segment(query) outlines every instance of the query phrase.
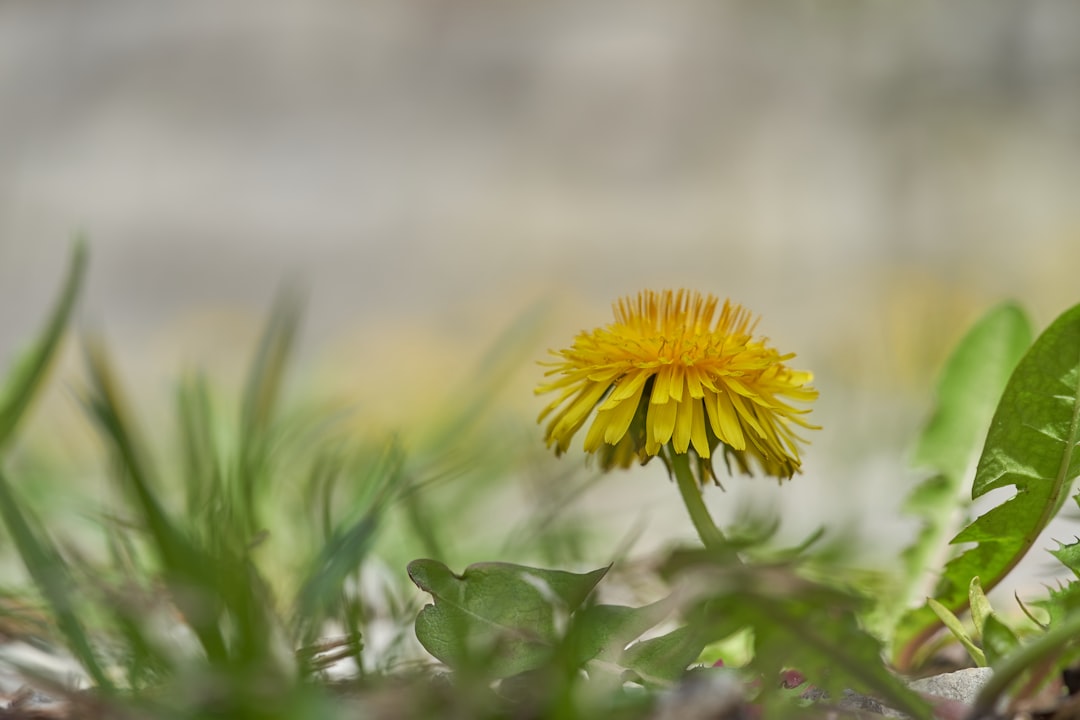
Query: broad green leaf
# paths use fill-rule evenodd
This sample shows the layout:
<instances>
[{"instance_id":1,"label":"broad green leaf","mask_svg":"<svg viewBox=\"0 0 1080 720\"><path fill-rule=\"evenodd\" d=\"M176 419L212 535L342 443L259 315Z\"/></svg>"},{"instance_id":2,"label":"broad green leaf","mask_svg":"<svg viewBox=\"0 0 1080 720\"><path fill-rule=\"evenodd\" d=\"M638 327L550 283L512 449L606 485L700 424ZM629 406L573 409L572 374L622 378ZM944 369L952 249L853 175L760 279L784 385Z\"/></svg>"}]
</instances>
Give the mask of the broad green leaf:
<instances>
[{"instance_id":1,"label":"broad green leaf","mask_svg":"<svg viewBox=\"0 0 1080 720\"><path fill-rule=\"evenodd\" d=\"M968 588L971 577L980 577L986 592L996 586L1026 554L1046 526L1061 508L1080 469L1080 453L1076 452L1080 431L1080 304L1063 313L1044 331L1015 368L995 412L977 468L971 496L976 499L995 489L1016 486L1016 494L976 519L952 540L953 544L976 543L946 565L935 592L935 599L956 614L968 606ZM897 631L898 666L909 668L918 649L939 625L928 605L906 615Z\"/></svg>"},{"instance_id":2,"label":"broad green leaf","mask_svg":"<svg viewBox=\"0 0 1080 720\"><path fill-rule=\"evenodd\" d=\"M685 674L687 667L697 659L705 645L702 634L699 629L691 626L682 626L664 635L636 643L627 648L621 655L620 664L627 668L644 683L650 685L667 685L673 683Z\"/></svg>"},{"instance_id":3,"label":"broad green leaf","mask_svg":"<svg viewBox=\"0 0 1080 720\"><path fill-rule=\"evenodd\" d=\"M670 615L675 604L670 596L655 603L638 608L612 605L594 605L584 609L575 616L574 633L576 642L575 653L581 662L595 659L620 665L625 650L629 644Z\"/></svg>"},{"instance_id":4,"label":"broad green leaf","mask_svg":"<svg viewBox=\"0 0 1080 720\"><path fill-rule=\"evenodd\" d=\"M600 672L616 675L622 679L628 676L650 685L665 685L675 681L684 674L688 665L697 659L706 643L704 634L695 629L685 626L661 636L638 642L633 642L644 633L669 617L676 608L676 599L674 595L640 608L608 605L597 605L586 608L575 617L574 627L576 660L586 664L591 675Z\"/></svg>"},{"instance_id":5,"label":"broad green leaf","mask_svg":"<svg viewBox=\"0 0 1080 720\"><path fill-rule=\"evenodd\" d=\"M982 639L983 649L987 663L992 666L998 663L1019 647L1020 643L1018 638L1011 628L993 614L989 614L985 619L982 629Z\"/></svg>"},{"instance_id":6,"label":"broad green leaf","mask_svg":"<svg viewBox=\"0 0 1080 720\"><path fill-rule=\"evenodd\" d=\"M957 530L952 525L958 507L967 504L963 487L965 477L978 449L1009 376L1032 341L1032 329L1024 312L1016 304L1006 303L994 308L975 323L958 344L944 365L936 392L936 408L917 441L912 458L913 467L933 473L910 493L905 503L905 511L919 517L923 523L915 542L903 552L902 592L885 600L884 614L889 625L920 595L920 585L934 554L940 552L949 533Z\"/></svg>"},{"instance_id":7,"label":"broad green leaf","mask_svg":"<svg viewBox=\"0 0 1080 720\"><path fill-rule=\"evenodd\" d=\"M5 385L0 391L0 451L12 440L17 425L39 390L49 370L74 306L85 271L87 253L84 242L80 240L75 244L71 261L62 292L46 326L36 343L8 375Z\"/></svg>"},{"instance_id":8,"label":"broad green leaf","mask_svg":"<svg viewBox=\"0 0 1080 720\"><path fill-rule=\"evenodd\" d=\"M945 364L937 386L935 410L918 440L912 458L913 467L929 469L950 479L962 477L968 469L1010 375L1023 355L1031 346L1034 332L1024 311L1015 303L1005 303L990 310L965 334Z\"/></svg>"},{"instance_id":9,"label":"broad green leaf","mask_svg":"<svg viewBox=\"0 0 1080 720\"><path fill-rule=\"evenodd\" d=\"M432 655L451 667L480 666L493 677L508 677L540 666L547 660L565 632L572 612L578 608L609 569L603 568L585 574L539 569L506 563L478 563L469 566L462 575L456 575L440 562L423 559L414 561L408 565L409 576L418 587L432 595L434 602L421 610L415 624L416 637Z\"/></svg>"}]
</instances>

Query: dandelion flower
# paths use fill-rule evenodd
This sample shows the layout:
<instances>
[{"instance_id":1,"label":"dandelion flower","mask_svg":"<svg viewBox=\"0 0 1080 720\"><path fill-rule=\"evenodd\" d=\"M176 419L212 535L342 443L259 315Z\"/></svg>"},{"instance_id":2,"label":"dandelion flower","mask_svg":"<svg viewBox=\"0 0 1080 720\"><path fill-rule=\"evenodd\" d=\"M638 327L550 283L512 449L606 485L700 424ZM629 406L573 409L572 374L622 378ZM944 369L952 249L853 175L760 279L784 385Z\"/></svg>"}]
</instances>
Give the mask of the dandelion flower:
<instances>
[{"instance_id":1,"label":"dandelion flower","mask_svg":"<svg viewBox=\"0 0 1080 720\"><path fill-rule=\"evenodd\" d=\"M567 450L575 434L593 417L584 439L584 450L598 456L603 468L628 467L634 460L643 464L663 451L697 458L699 481L715 477L711 461L720 449L730 472L732 459L741 472L751 473L751 459L765 474L787 479L800 470L799 442L806 442L796 432L796 426L814 429L802 416L810 410L791 404L812 402L818 394L810 385L812 373L790 369L785 363L795 354L782 354L767 345L767 339L754 336L757 320L741 306L693 291L645 291L614 304L615 323L578 335L569 349L551 352L559 360L548 363L547 379L535 392L559 394L543 411L537 421L547 419L546 442L559 455Z\"/></svg>"}]
</instances>

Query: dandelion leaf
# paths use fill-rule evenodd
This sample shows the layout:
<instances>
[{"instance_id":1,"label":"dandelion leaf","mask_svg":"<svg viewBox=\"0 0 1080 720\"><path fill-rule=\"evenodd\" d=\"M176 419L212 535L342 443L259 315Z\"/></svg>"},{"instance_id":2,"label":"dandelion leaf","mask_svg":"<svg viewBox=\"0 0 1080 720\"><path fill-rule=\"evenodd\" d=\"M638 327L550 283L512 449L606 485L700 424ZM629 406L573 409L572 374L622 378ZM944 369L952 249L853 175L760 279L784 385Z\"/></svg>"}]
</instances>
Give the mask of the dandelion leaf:
<instances>
[{"instance_id":1,"label":"dandelion leaf","mask_svg":"<svg viewBox=\"0 0 1080 720\"><path fill-rule=\"evenodd\" d=\"M997 402L1019 360L1031 345L1033 332L1025 312L1016 303L1005 303L992 309L973 325L946 362L937 386L937 406L915 446L912 463L915 467L929 469L950 478L960 478L966 472L990 421Z\"/></svg>"},{"instance_id":2,"label":"dandelion leaf","mask_svg":"<svg viewBox=\"0 0 1080 720\"><path fill-rule=\"evenodd\" d=\"M574 617L575 660L584 664L591 676L602 673L618 676L619 680L631 679L647 685L660 686L668 685L682 676L688 666L697 659L706 643L703 635L688 626L683 626L663 635L639 641L640 636L668 618L676 608L676 599L673 595L656 602L639 608L610 605L596 605L586 608Z\"/></svg>"},{"instance_id":3,"label":"dandelion leaf","mask_svg":"<svg viewBox=\"0 0 1080 720\"><path fill-rule=\"evenodd\" d=\"M1013 630L993 613L986 618L982 628L982 635L983 647L988 664L994 666L1017 649L1020 645L1019 639Z\"/></svg>"},{"instance_id":4,"label":"dandelion leaf","mask_svg":"<svg viewBox=\"0 0 1080 720\"><path fill-rule=\"evenodd\" d=\"M471 565L460 575L456 575L440 562L424 559L409 563L408 572L414 583L433 597L434 602L421 609L415 624L416 637L431 654L452 668L480 669L494 677L509 677L540 666L549 659L569 624L570 614L579 607L607 571L607 567L583 574L539 569L506 563L479 563Z\"/></svg>"},{"instance_id":5,"label":"dandelion leaf","mask_svg":"<svg viewBox=\"0 0 1080 720\"><path fill-rule=\"evenodd\" d=\"M1066 620L1069 616L1080 614L1080 582L1072 582L1056 587L1050 587L1046 597L1031 604L1042 609L1045 614L1045 620L1039 622L1045 627L1055 627Z\"/></svg>"},{"instance_id":6,"label":"dandelion leaf","mask_svg":"<svg viewBox=\"0 0 1080 720\"><path fill-rule=\"evenodd\" d=\"M883 659L881 642L859 624L870 604L864 595L805 576L791 562L754 565L732 564L701 553L695 565L685 555L660 571L670 581L678 580L693 599L685 610L690 626L706 644L749 630L753 639L753 657L747 669L764 678L777 678L783 669L797 668L810 682L834 697L840 697L847 688L866 692L915 718L929 717L927 705L886 667ZM766 694L777 690L767 682L761 687Z\"/></svg>"},{"instance_id":7,"label":"dandelion leaf","mask_svg":"<svg viewBox=\"0 0 1080 720\"><path fill-rule=\"evenodd\" d=\"M888 601L886 612L890 625L918 595L921 582L934 554L940 552L950 532L957 508L965 502L961 487L1008 379L1023 354L1031 345L1033 332L1025 313L1014 303L1005 303L992 309L971 327L945 363L937 388L935 409L917 441L912 458L914 468L927 470L932 474L911 492L905 501L905 510L921 520L921 528L914 542L903 553L903 590Z\"/></svg>"},{"instance_id":8,"label":"dandelion leaf","mask_svg":"<svg viewBox=\"0 0 1080 720\"><path fill-rule=\"evenodd\" d=\"M583 662L595 659L620 665L623 653L629 644L670 615L673 608L671 597L639 608L613 605L594 605L586 608L576 615L574 625L575 653Z\"/></svg>"},{"instance_id":9,"label":"dandelion leaf","mask_svg":"<svg viewBox=\"0 0 1080 720\"><path fill-rule=\"evenodd\" d=\"M987 592L998 584L1026 554L1051 519L1059 512L1080 469L1080 455L1077 451L1080 425L1080 304L1063 313L1043 332L1020 361L1011 376L992 419L973 484L972 499L976 499L998 488L1016 486L1016 494L979 517L955 536L951 543L976 543L946 564L934 594L935 599L956 614L967 608L970 579L979 576ZM913 665L916 651L939 626L933 611L926 605L905 615L896 631L897 664L903 669Z\"/></svg>"},{"instance_id":10,"label":"dandelion leaf","mask_svg":"<svg viewBox=\"0 0 1080 720\"><path fill-rule=\"evenodd\" d=\"M649 685L662 685L674 683L685 673L687 667L697 659L706 644L697 629L691 626L683 626L663 635L635 643L622 652L620 664L626 667L635 679Z\"/></svg>"},{"instance_id":11,"label":"dandelion leaf","mask_svg":"<svg viewBox=\"0 0 1080 720\"><path fill-rule=\"evenodd\" d=\"M1048 551L1080 579L1080 538L1076 541L1068 544L1058 543L1058 548ZM1080 497L1077 502L1080 503Z\"/></svg>"}]
</instances>

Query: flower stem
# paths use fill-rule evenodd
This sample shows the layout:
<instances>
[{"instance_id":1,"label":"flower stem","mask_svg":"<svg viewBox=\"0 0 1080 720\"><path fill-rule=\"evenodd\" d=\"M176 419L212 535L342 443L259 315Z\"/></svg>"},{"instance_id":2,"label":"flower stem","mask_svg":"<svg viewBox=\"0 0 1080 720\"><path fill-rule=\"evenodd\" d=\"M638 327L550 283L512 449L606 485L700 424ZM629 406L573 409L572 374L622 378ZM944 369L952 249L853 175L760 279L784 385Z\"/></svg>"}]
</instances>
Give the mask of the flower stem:
<instances>
[{"instance_id":1,"label":"flower stem","mask_svg":"<svg viewBox=\"0 0 1080 720\"><path fill-rule=\"evenodd\" d=\"M705 547L711 549L722 547L725 542L725 537L713 520L704 502L701 490L690 469L689 454L673 452L671 448L667 448L666 458L670 469L674 475L685 505L696 530Z\"/></svg>"}]
</instances>

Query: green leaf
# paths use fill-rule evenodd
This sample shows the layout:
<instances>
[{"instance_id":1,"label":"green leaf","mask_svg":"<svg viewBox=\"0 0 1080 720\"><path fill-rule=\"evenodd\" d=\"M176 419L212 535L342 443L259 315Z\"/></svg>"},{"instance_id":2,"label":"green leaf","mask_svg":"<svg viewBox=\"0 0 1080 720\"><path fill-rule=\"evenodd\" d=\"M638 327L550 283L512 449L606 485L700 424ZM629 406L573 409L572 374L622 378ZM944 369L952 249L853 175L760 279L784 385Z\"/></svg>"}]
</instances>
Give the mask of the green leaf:
<instances>
[{"instance_id":1,"label":"green leaf","mask_svg":"<svg viewBox=\"0 0 1080 720\"><path fill-rule=\"evenodd\" d=\"M995 489L1016 486L1016 495L985 513L956 535L952 543L976 543L946 565L935 592L935 599L956 614L968 606L968 581L978 575L987 591L996 586L1026 554L1048 523L1060 510L1080 469L1080 455L1076 450L1080 427L1080 304L1063 313L1035 342L1016 367L995 412L978 466L971 494L974 500ZM911 666L918 647L933 633L939 623L927 605L906 615L897 631L898 665L903 669Z\"/></svg>"},{"instance_id":2,"label":"green leaf","mask_svg":"<svg viewBox=\"0 0 1080 720\"><path fill-rule=\"evenodd\" d=\"M1080 615L1080 582L1070 582L1056 588L1050 588L1046 597L1031 604L1042 609L1047 615L1045 622L1037 621L1044 629L1055 627L1069 616Z\"/></svg>"},{"instance_id":3,"label":"green leaf","mask_svg":"<svg viewBox=\"0 0 1080 720\"><path fill-rule=\"evenodd\" d=\"M913 489L906 500L904 510L921 518L922 526L913 544L903 552L902 591L885 599L883 611L889 626L918 597L929 590L919 587L933 556L941 550L949 533L955 531L953 524L957 508L967 504L963 489L965 477L992 418L995 406L1021 356L1031 345L1033 332L1025 313L1016 304L1006 303L993 308L974 324L958 344L944 365L937 387L935 409L917 441L911 462L915 468L928 470L933 474Z\"/></svg>"},{"instance_id":4,"label":"green leaf","mask_svg":"<svg viewBox=\"0 0 1080 720\"><path fill-rule=\"evenodd\" d=\"M582 663L594 659L617 664L621 664L624 651L629 644L670 615L673 608L673 597L669 597L639 608L610 605L594 605L584 609L575 616L574 635L576 642L575 654Z\"/></svg>"},{"instance_id":5,"label":"green leaf","mask_svg":"<svg viewBox=\"0 0 1080 720\"><path fill-rule=\"evenodd\" d=\"M421 610L415 624L416 637L432 655L452 668L477 667L494 677L509 677L540 666L548 659L568 626L571 613L580 606L609 568L603 568L584 574L534 568L506 563L478 563L469 566L462 575L454 575L443 563L422 558L408 565L409 576L418 587L432 595L434 602Z\"/></svg>"},{"instance_id":6,"label":"green leaf","mask_svg":"<svg viewBox=\"0 0 1080 720\"><path fill-rule=\"evenodd\" d=\"M660 572L670 581L683 581L695 600L687 611L691 626L705 644L725 638L738 631L752 631L754 656L748 667L765 678L778 677L783 668L797 667L812 683L837 697L847 688L869 692L916 719L931 717L927 705L884 665L881 643L861 627L858 619L868 608L867 598L846 589L836 587L802 576L796 567L786 564L762 565L732 565L713 555L699 554L697 566L691 564L692 556L677 557L674 568L663 567ZM767 683L762 690L774 691Z\"/></svg>"},{"instance_id":7,"label":"green leaf","mask_svg":"<svg viewBox=\"0 0 1080 720\"><path fill-rule=\"evenodd\" d=\"M969 605L973 623L976 629L977 633L981 634L986 620L993 614L993 610L985 593L982 588L981 583L978 577L973 577L970 582L969 587Z\"/></svg>"},{"instance_id":8,"label":"green leaf","mask_svg":"<svg viewBox=\"0 0 1080 720\"><path fill-rule=\"evenodd\" d=\"M959 343L945 364L937 388L937 406L915 446L912 463L915 468L927 468L950 479L960 478L966 473L993 414L997 402L1019 360L1032 344L1033 331L1025 312L1015 303L1006 303L993 308L977 321Z\"/></svg>"},{"instance_id":9,"label":"green leaf","mask_svg":"<svg viewBox=\"0 0 1080 720\"><path fill-rule=\"evenodd\" d=\"M649 685L668 685L680 679L685 673L687 667L697 659L705 645L703 635L698 628L690 626L682 626L664 635L633 644L622 653L619 663L627 668L642 682Z\"/></svg>"},{"instance_id":10,"label":"green leaf","mask_svg":"<svg viewBox=\"0 0 1080 720\"><path fill-rule=\"evenodd\" d=\"M1080 579L1080 538L1077 541L1069 544L1058 543L1058 548L1048 551ZM1076 499L1080 502L1080 496Z\"/></svg>"},{"instance_id":11,"label":"green leaf","mask_svg":"<svg viewBox=\"0 0 1080 720\"><path fill-rule=\"evenodd\" d=\"M964 647L978 667L987 667L987 659L982 649L976 644L959 618L947 608L939 602L931 598L927 602L928 606L937 616L941 622Z\"/></svg>"},{"instance_id":12,"label":"green leaf","mask_svg":"<svg viewBox=\"0 0 1080 720\"><path fill-rule=\"evenodd\" d=\"M1000 705L1008 690L1034 668L1045 669L1047 677L1051 676L1056 668L1043 665L1064 658L1064 651L1075 645L1080 633L1080 613L1073 612L1032 641L1019 647L994 665L994 672L980 691L968 715L972 718L992 717Z\"/></svg>"},{"instance_id":13,"label":"green leaf","mask_svg":"<svg viewBox=\"0 0 1080 720\"><path fill-rule=\"evenodd\" d=\"M0 452L9 443L20 420L31 403L48 373L74 306L85 271L87 253L85 244L81 239L76 242L66 278L60 297L44 330L31 350L10 373L0 395Z\"/></svg>"},{"instance_id":14,"label":"green leaf","mask_svg":"<svg viewBox=\"0 0 1080 720\"><path fill-rule=\"evenodd\" d=\"M982 629L982 642L986 660L989 665L994 666L1014 651L1020 646L1019 639L1010 627L993 614L989 614L985 619Z\"/></svg>"},{"instance_id":15,"label":"green leaf","mask_svg":"<svg viewBox=\"0 0 1080 720\"><path fill-rule=\"evenodd\" d=\"M609 605L594 605L583 610L574 617L575 657L578 662L585 664L590 673L606 673L623 678L630 676L648 685L668 685L684 674L688 665L696 660L706 644L705 635L697 630L684 626L661 636L638 642L633 642L644 633L669 617L676 608L676 597L672 595L657 602L638 608Z\"/></svg>"}]
</instances>

